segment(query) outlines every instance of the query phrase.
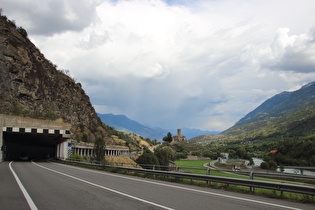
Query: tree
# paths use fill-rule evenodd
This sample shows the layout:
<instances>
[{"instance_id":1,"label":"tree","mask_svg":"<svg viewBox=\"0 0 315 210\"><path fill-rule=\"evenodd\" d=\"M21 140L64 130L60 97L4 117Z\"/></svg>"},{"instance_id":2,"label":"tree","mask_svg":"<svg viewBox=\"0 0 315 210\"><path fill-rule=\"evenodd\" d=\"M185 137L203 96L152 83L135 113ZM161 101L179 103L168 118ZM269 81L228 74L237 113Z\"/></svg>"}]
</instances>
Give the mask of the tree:
<instances>
[{"instance_id":1,"label":"tree","mask_svg":"<svg viewBox=\"0 0 315 210\"><path fill-rule=\"evenodd\" d=\"M168 166L170 160L174 160L174 154L175 156L173 149L171 147L167 146L162 146L162 145L158 147L154 152L154 153L158 159L158 160L160 164L161 165Z\"/></svg>"},{"instance_id":2,"label":"tree","mask_svg":"<svg viewBox=\"0 0 315 210\"><path fill-rule=\"evenodd\" d=\"M97 138L95 139L94 150L94 154L96 161L100 161L104 160L105 156L105 143L103 139L104 138Z\"/></svg>"},{"instance_id":3,"label":"tree","mask_svg":"<svg viewBox=\"0 0 315 210\"><path fill-rule=\"evenodd\" d=\"M136 159L136 163L140 164L153 165L159 165L159 163L158 159L153 152L152 153L149 149L145 148L142 155L140 156ZM147 167L143 166L141 167L145 168Z\"/></svg>"},{"instance_id":4,"label":"tree","mask_svg":"<svg viewBox=\"0 0 315 210\"><path fill-rule=\"evenodd\" d=\"M154 145L158 145L156 144L158 143L156 139L154 139L153 141L152 139L152 144Z\"/></svg>"},{"instance_id":5,"label":"tree","mask_svg":"<svg viewBox=\"0 0 315 210\"><path fill-rule=\"evenodd\" d=\"M280 165L280 171L283 172L284 172L284 167L281 163Z\"/></svg>"},{"instance_id":6,"label":"tree","mask_svg":"<svg viewBox=\"0 0 315 210\"><path fill-rule=\"evenodd\" d=\"M171 143L172 141L172 135L169 131L167 134L168 135L164 137L163 140L165 142Z\"/></svg>"},{"instance_id":7,"label":"tree","mask_svg":"<svg viewBox=\"0 0 315 210\"><path fill-rule=\"evenodd\" d=\"M278 169L277 168L277 163L274 161L270 161L268 162L269 166L269 169L274 170Z\"/></svg>"},{"instance_id":8,"label":"tree","mask_svg":"<svg viewBox=\"0 0 315 210\"><path fill-rule=\"evenodd\" d=\"M260 166L261 169L269 169L269 165L268 162L262 162Z\"/></svg>"}]
</instances>

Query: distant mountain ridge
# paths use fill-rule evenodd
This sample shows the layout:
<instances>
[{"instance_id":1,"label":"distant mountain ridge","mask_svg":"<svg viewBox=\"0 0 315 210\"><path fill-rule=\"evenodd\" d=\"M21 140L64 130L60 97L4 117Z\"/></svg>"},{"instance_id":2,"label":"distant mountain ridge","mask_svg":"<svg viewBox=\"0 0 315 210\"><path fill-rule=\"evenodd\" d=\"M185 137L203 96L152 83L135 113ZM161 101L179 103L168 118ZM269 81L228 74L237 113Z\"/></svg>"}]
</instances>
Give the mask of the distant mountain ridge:
<instances>
[{"instance_id":1,"label":"distant mountain ridge","mask_svg":"<svg viewBox=\"0 0 315 210\"><path fill-rule=\"evenodd\" d=\"M98 113L99 118L107 125L113 127L117 130L127 133L134 133L141 136L146 138L150 138L152 140L157 139L155 140L161 141L166 136L169 131L173 134L171 135L177 135L177 129L169 129L169 130L161 128L154 128L146 126L143 125L135 121L130 119L126 116L124 115L104 114L100 114ZM185 135L187 139L193 138L193 137L201 135L210 134L217 134L221 132L219 131L203 131L198 129L182 128L181 127L182 133L181 131L182 135Z\"/></svg>"},{"instance_id":2,"label":"distant mountain ridge","mask_svg":"<svg viewBox=\"0 0 315 210\"><path fill-rule=\"evenodd\" d=\"M153 129L143 125L135 121L130 119L124 115L104 114L99 114L98 112L98 115L102 122L103 122L107 125L115 128L116 130L121 131L127 133L134 133L138 135L142 136L146 138L150 138L151 140L158 139L156 140L161 140L167 133L167 131L163 130Z\"/></svg>"},{"instance_id":3,"label":"distant mountain ridge","mask_svg":"<svg viewBox=\"0 0 315 210\"><path fill-rule=\"evenodd\" d=\"M244 140L259 140L266 139L279 140L283 138L287 138L307 136L315 133L315 82L305 85L298 90L290 92L285 91L268 99L259 106L237 122L234 126L224 131L218 135L202 135L191 139L190 141L206 144L218 140L226 139L243 141Z\"/></svg>"},{"instance_id":4,"label":"distant mountain ridge","mask_svg":"<svg viewBox=\"0 0 315 210\"><path fill-rule=\"evenodd\" d=\"M232 127L222 133L222 134L231 136L232 135L248 135L253 137L262 136L283 136L281 135L289 136L304 136L313 132L315 132L315 82L312 82L291 93L286 91L276 95L268 99L254 110L241 119Z\"/></svg>"},{"instance_id":5,"label":"distant mountain ridge","mask_svg":"<svg viewBox=\"0 0 315 210\"><path fill-rule=\"evenodd\" d=\"M268 114L269 110L276 106L285 100L288 99L291 94L292 93L288 92L285 91L281 93L276 95L262 103L261 105L254 110L249 113L244 117L237 122L236 122L235 126L244 124L255 121L265 118Z\"/></svg>"},{"instance_id":6,"label":"distant mountain ridge","mask_svg":"<svg viewBox=\"0 0 315 210\"><path fill-rule=\"evenodd\" d=\"M298 90L291 92L285 91L272 97L268 99L254 110L248 114L243 118L236 123L235 126L244 124L256 121L261 120L269 116L275 116L284 115L285 113L290 111L293 112L299 109L301 109L315 102L315 82L312 82L302 87Z\"/></svg>"}]
</instances>

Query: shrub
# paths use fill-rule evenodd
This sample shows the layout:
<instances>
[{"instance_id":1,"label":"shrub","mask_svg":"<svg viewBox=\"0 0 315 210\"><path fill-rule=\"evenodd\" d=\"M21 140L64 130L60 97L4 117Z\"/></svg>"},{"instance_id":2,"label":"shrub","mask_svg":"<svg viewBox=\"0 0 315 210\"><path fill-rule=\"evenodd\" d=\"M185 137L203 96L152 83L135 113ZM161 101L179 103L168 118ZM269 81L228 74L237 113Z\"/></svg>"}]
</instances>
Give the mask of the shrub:
<instances>
[{"instance_id":1,"label":"shrub","mask_svg":"<svg viewBox=\"0 0 315 210\"><path fill-rule=\"evenodd\" d=\"M17 30L24 38L27 38L28 35L27 32L24 28L20 27L18 27Z\"/></svg>"},{"instance_id":2,"label":"shrub","mask_svg":"<svg viewBox=\"0 0 315 210\"><path fill-rule=\"evenodd\" d=\"M84 158L78 154L72 154L74 155L70 155L68 158L68 160L84 160Z\"/></svg>"},{"instance_id":3,"label":"shrub","mask_svg":"<svg viewBox=\"0 0 315 210\"><path fill-rule=\"evenodd\" d=\"M8 19L9 20L7 20L9 24L15 27L16 27L16 25L15 20L12 20L12 21Z\"/></svg>"},{"instance_id":4,"label":"shrub","mask_svg":"<svg viewBox=\"0 0 315 210\"><path fill-rule=\"evenodd\" d=\"M269 165L268 162L262 162L260 166L261 169L269 169Z\"/></svg>"}]
</instances>

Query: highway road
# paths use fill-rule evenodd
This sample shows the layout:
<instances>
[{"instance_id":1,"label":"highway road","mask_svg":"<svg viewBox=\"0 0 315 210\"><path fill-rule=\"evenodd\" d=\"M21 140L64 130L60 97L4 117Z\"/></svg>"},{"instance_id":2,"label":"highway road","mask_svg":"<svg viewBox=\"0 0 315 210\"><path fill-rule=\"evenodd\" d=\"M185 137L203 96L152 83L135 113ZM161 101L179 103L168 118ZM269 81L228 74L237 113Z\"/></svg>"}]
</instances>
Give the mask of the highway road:
<instances>
[{"instance_id":1,"label":"highway road","mask_svg":"<svg viewBox=\"0 0 315 210\"><path fill-rule=\"evenodd\" d=\"M88 169L48 162L4 162L0 164L0 210L17 209L128 209L222 209L231 209L236 210L253 209L257 210L262 209L315 209L314 205L310 204L296 203L287 201L225 191L224 190L207 188L154 180Z\"/></svg>"}]
</instances>

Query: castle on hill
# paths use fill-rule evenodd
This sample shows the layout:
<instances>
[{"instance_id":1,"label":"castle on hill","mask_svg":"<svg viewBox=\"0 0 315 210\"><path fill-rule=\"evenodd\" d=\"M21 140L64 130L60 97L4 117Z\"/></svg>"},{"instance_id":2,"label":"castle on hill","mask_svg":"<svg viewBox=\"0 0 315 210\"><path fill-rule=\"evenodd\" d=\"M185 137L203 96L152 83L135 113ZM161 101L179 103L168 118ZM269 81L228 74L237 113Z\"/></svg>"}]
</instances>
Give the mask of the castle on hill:
<instances>
[{"instance_id":1,"label":"castle on hill","mask_svg":"<svg viewBox=\"0 0 315 210\"><path fill-rule=\"evenodd\" d=\"M171 143L179 142L186 141L186 136L181 135L181 129L177 129L177 135L174 135L172 139L172 142Z\"/></svg>"}]
</instances>

